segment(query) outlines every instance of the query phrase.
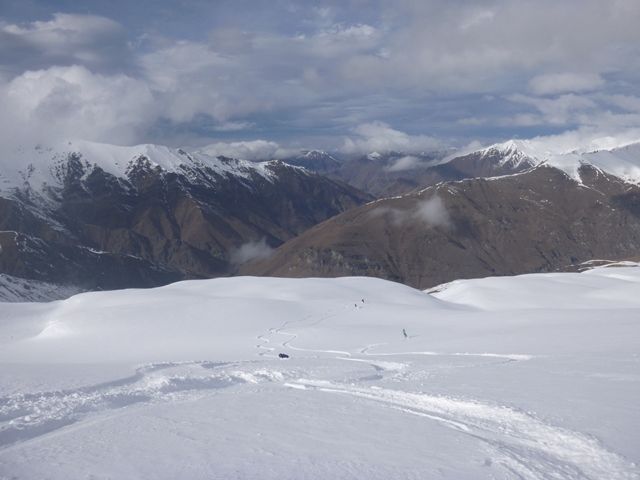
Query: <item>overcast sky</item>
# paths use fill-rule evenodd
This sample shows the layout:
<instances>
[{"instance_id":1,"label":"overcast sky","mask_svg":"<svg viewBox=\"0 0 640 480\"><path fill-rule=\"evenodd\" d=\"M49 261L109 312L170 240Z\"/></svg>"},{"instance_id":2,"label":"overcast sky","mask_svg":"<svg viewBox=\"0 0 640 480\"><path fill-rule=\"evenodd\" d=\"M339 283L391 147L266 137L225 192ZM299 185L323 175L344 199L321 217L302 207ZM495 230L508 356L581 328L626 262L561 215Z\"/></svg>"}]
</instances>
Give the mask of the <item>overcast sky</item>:
<instances>
[{"instance_id":1,"label":"overcast sky","mask_svg":"<svg viewBox=\"0 0 640 480\"><path fill-rule=\"evenodd\" d=\"M290 149L317 148L347 153L377 150L432 150L450 146L483 145L515 138L549 137L558 143L572 144L604 137L640 139L640 2L636 0L339 0L323 1L279 0L1 0L0 5L0 139L4 145L78 138L123 145L149 142L190 148L214 144L209 150L251 158L285 155Z\"/></svg>"}]
</instances>

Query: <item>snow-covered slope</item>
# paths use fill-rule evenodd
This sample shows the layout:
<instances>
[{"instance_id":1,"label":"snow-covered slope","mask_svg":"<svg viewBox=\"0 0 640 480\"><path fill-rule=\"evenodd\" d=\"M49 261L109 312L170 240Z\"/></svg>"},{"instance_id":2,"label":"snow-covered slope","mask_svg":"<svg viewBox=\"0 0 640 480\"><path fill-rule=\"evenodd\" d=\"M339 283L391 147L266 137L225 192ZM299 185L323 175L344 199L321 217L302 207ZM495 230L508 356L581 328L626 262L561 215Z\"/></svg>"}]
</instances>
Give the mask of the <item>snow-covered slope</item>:
<instances>
[{"instance_id":1,"label":"snow-covered slope","mask_svg":"<svg viewBox=\"0 0 640 480\"><path fill-rule=\"evenodd\" d=\"M561 170L571 177L580 182L579 168L584 165L591 165L605 172L613 175L627 182L636 184L640 183L640 142L628 143L612 147L600 148L594 148L587 146L578 149L564 150L555 149L540 141L532 140L511 140L504 143L493 145L480 151L481 158L488 157L500 158L498 165L510 164L517 166L528 164L535 166L543 164L557 168Z\"/></svg>"},{"instance_id":2,"label":"snow-covered slope","mask_svg":"<svg viewBox=\"0 0 640 480\"><path fill-rule=\"evenodd\" d=\"M640 267L596 269L586 273L534 275L457 282L432 295L394 283L370 278L313 279L235 278L183 282L156 289L88 293L50 304L0 304L0 478L143 478L378 479L403 478L502 479L639 479L640 411L637 339L640 335Z\"/></svg>"},{"instance_id":3,"label":"snow-covered slope","mask_svg":"<svg viewBox=\"0 0 640 480\"><path fill-rule=\"evenodd\" d=\"M183 150L149 144L126 147L82 141L60 143L52 147L38 146L31 150L24 149L12 152L11 157L3 162L4 167L0 171L0 192L9 192L16 188L21 189L28 185L33 191L40 192L44 186L60 186L63 182L69 155L75 155L84 166L86 176L96 167L118 178L126 178L133 166L142 161L151 169L159 168L166 172L173 173L177 172L184 173L191 168L206 167L221 175L230 175L247 178L254 172L270 179L272 172L266 167L274 162L263 162L259 163L221 157L216 158L200 153L188 153Z\"/></svg>"},{"instance_id":4,"label":"snow-covered slope","mask_svg":"<svg viewBox=\"0 0 640 480\"><path fill-rule=\"evenodd\" d=\"M629 183L640 184L640 143L635 143L607 150L599 150L581 153L567 153L560 155L551 155L547 162L550 165L560 169L576 180L580 179L578 169L582 164L592 165L605 172L613 175Z\"/></svg>"}]
</instances>

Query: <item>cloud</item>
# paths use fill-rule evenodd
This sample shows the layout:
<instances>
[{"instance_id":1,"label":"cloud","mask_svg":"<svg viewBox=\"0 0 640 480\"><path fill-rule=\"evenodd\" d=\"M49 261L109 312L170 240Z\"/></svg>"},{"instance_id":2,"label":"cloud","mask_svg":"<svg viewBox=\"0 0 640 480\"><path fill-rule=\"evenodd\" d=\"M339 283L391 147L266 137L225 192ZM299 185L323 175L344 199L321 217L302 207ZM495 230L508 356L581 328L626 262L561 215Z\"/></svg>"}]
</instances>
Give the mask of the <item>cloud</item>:
<instances>
[{"instance_id":1,"label":"cloud","mask_svg":"<svg viewBox=\"0 0 640 480\"><path fill-rule=\"evenodd\" d=\"M235 55L240 54L247 54L251 52L253 48L253 35L235 26L224 26L215 29L209 32L210 45L213 50L227 54Z\"/></svg>"},{"instance_id":2,"label":"cloud","mask_svg":"<svg viewBox=\"0 0 640 480\"><path fill-rule=\"evenodd\" d=\"M387 217L394 226L399 227L403 227L409 224L419 223L429 228L441 227L445 229L451 227L451 220L443 201L438 196L434 196L428 199L419 201L412 210L402 210L385 206L379 207L371 211L370 215Z\"/></svg>"},{"instance_id":3,"label":"cloud","mask_svg":"<svg viewBox=\"0 0 640 480\"><path fill-rule=\"evenodd\" d=\"M532 138L530 142L539 150L555 153L574 151L579 151L586 152L596 150L612 148L629 143L637 142L640 138L640 126L621 129L605 129L597 127L588 126L584 126L577 129L563 132L557 135L540 136Z\"/></svg>"},{"instance_id":4,"label":"cloud","mask_svg":"<svg viewBox=\"0 0 640 480\"><path fill-rule=\"evenodd\" d=\"M0 86L0 97L3 108L0 112L0 123L3 146L24 142L48 143L63 139L83 139L95 141L128 143L135 140L156 117L153 94L145 83L122 74L107 76L93 73L82 66L52 67L45 70L29 71Z\"/></svg>"},{"instance_id":5,"label":"cloud","mask_svg":"<svg viewBox=\"0 0 640 480\"><path fill-rule=\"evenodd\" d=\"M238 117L257 112L268 110L273 102L258 88L253 85L255 75L249 66L239 59L223 55L211 50L206 44L184 41L180 41L141 56L140 60L147 81L163 105L162 117L177 124L190 122L200 115L206 115L223 124Z\"/></svg>"},{"instance_id":6,"label":"cloud","mask_svg":"<svg viewBox=\"0 0 640 480\"><path fill-rule=\"evenodd\" d=\"M413 214L413 218L420 220L430 227L448 227L450 224L450 218L443 201L438 197L436 196L429 199L421 201L418 205L417 209Z\"/></svg>"},{"instance_id":7,"label":"cloud","mask_svg":"<svg viewBox=\"0 0 640 480\"><path fill-rule=\"evenodd\" d=\"M213 157L222 156L239 159L253 161L261 161L291 157L300 154L300 150L281 148L278 143L264 140L254 140L256 141L234 142L227 143L221 142L209 145L201 149L202 152Z\"/></svg>"},{"instance_id":8,"label":"cloud","mask_svg":"<svg viewBox=\"0 0 640 480\"><path fill-rule=\"evenodd\" d=\"M564 125L573 122L577 120L581 112L594 111L597 107L597 103L588 97L574 94L568 94L562 95L556 98L544 98L532 97L521 94L515 94L508 97L510 101L532 105L543 115L539 119L539 124L543 124Z\"/></svg>"},{"instance_id":9,"label":"cloud","mask_svg":"<svg viewBox=\"0 0 640 480\"><path fill-rule=\"evenodd\" d=\"M622 109L627 111L640 113L640 97L629 95L621 95L617 94L610 97L611 104L616 106Z\"/></svg>"},{"instance_id":10,"label":"cloud","mask_svg":"<svg viewBox=\"0 0 640 480\"><path fill-rule=\"evenodd\" d=\"M391 28L385 47L391 53L386 59L370 54L361 54L349 59L347 68L352 77L368 84L426 88L432 91L464 91L469 92L494 91L517 84L521 75L531 72L534 78L542 71L567 70L597 75L614 70L627 70L640 37L635 21L640 15L640 4L634 0L621 0L605 4L599 0L569 0L561 2L546 0L532 2L505 0L491 0L480 2L451 2L429 1L419 2L406 0L394 4L400 18L410 18L405 28Z\"/></svg>"},{"instance_id":11,"label":"cloud","mask_svg":"<svg viewBox=\"0 0 640 480\"><path fill-rule=\"evenodd\" d=\"M408 155L410 156L405 156L396 160L391 166L386 168L386 171L391 172L396 172L414 169L418 168L424 164L420 158L414 156Z\"/></svg>"},{"instance_id":12,"label":"cloud","mask_svg":"<svg viewBox=\"0 0 640 480\"><path fill-rule=\"evenodd\" d=\"M398 172L417 169L426 167L434 164L434 160L429 160L415 156L411 155L407 155L400 158L394 161L392 165L385 168L386 172Z\"/></svg>"},{"instance_id":13,"label":"cloud","mask_svg":"<svg viewBox=\"0 0 640 480\"><path fill-rule=\"evenodd\" d=\"M238 131L247 129L256 125L251 122L235 122L231 121L225 123L221 125L215 126L213 129L216 131Z\"/></svg>"},{"instance_id":14,"label":"cloud","mask_svg":"<svg viewBox=\"0 0 640 480\"><path fill-rule=\"evenodd\" d=\"M442 147L441 142L434 138L429 136L411 136L403 132L394 129L384 122L376 121L359 125L353 129L353 133L357 136L345 138L340 151L345 154L365 153L375 151L385 152L386 151L401 151L412 152L432 151Z\"/></svg>"},{"instance_id":15,"label":"cloud","mask_svg":"<svg viewBox=\"0 0 640 480\"><path fill-rule=\"evenodd\" d=\"M640 37L636 19L640 17L640 3L635 0L541 0L533 3L520 0L447 1L441 0L328 0L316 8L300 2L185 2L179 12L166 0L144 2L131 13L105 3L98 10L106 16L70 13L87 10L77 2L66 3L69 13L54 13L55 3L33 0L39 14L52 14L47 21L0 20L0 96L15 110L22 126L11 125L10 112L0 111L0 142L17 130L67 138L81 136L111 143L172 142L188 138L198 145L232 137L248 157L257 146L241 146L257 138L293 145L295 137L304 139L306 148L336 148L348 155L376 150L427 151L479 139L537 135L543 129L554 132L598 125L607 130L633 128L637 113ZM20 84L37 92L33 100L20 93ZM411 163L405 159L397 168Z\"/></svg>"},{"instance_id":16,"label":"cloud","mask_svg":"<svg viewBox=\"0 0 640 480\"><path fill-rule=\"evenodd\" d=\"M45 22L39 21L22 26L5 24L0 24L0 69L9 79L22 73L26 70L41 70L56 66L69 66L76 65L83 66L94 72L107 73L130 71L136 70L134 56L128 42L127 33L123 26L110 19L93 15L75 15L56 13L51 20Z\"/></svg>"},{"instance_id":17,"label":"cloud","mask_svg":"<svg viewBox=\"0 0 640 480\"><path fill-rule=\"evenodd\" d=\"M598 74L593 73L589 74L562 73L564 74L547 74L536 76L529 81L530 90L536 95L551 95L572 92L579 92L595 90L601 88L605 85L604 79Z\"/></svg>"},{"instance_id":18,"label":"cloud","mask_svg":"<svg viewBox=\"0 0 640 480\"><path fill-rule=\"evenodd\" d=\"M564 138L571 139L572 149L582 147L575 142L580 138L587 144L599 138L620 138L622 143L626 142L630 135L640 129L640 98L632 95L608 95L601 92L595 92L581 95L571 93L552 97L534 97L521 94L515 94L508 97L512 101L533 107L536 112L518 113L512 117L503 119L502 124L507 125L536 126L560 126L566 129L564 133L552 134L549 138ZM636 141L640 138L636 133ZM535 136L539 139L544 137Z\"/></svg>"},{"instance_id":19,"label":"cloud","mask_svg":"<svg viewBox=\"0 0 640 480\"><path fill-rule=\"evenodd\" d=\"M254 259L265 258L269 257L274 250L266 244L266 239L262 238L261 240L247 243L242 245L236 250L230 253L230 263L233 271L237 270L238 267Z\"/></svg>"}]
</instances>

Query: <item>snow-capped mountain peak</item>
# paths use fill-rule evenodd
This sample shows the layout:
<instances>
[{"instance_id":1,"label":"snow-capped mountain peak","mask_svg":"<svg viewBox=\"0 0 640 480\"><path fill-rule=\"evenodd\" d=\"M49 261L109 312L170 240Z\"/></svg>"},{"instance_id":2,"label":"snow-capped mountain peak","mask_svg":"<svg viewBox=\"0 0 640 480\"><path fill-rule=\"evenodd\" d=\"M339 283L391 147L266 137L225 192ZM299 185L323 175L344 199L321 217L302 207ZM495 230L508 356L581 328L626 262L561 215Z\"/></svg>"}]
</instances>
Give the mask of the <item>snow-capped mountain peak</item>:
<instances>
[{"instance_id":1,"label":"snow-capped mountain peak","mask_svg":"<svg viewBox=\"0 0 640 480\"><path fill-rule=\"evenodd\" d=\"M315 159L329 157L331 156L326 152L319 150L310 150L303 152L305 153L298 158L305 159Z\"/></svg>"},{"instance_id":2,"label":"snow-capped mountain peak","mask_svg":"<svg viewBox=\"0 0 640 480\"><path fill-rule=\"evenodd\" d=\"M126 147L82 141L62 143L52 147L39 146L30 150L18 150L13 153L9 162L4 163L11 166L0 171L0 192L8 192L18 189L28 188L34 191L41 191L48 187L61 186L68 172L69 162L73 162L77 168L82 170L79 175L86 176L95 170L99 169L117 178L127 179L136 168L151 170L159 169L168 173L184 172L190 170L207 168L220 175L247 178L256 173L270 180L272 173L268 167L272 162L257 163L241 160L211 157L202 153L188 153L181 149L174 149L170 147L148 144Z\"/></svg>"},{"instance_id":3,"label":"snow-capped mountain peak","mask_svg":"<svg viewBox=\"0 0 640 480\"><path fill-rule=\"evenodd\" d=\"M547 161L548 165L558 168L574 179L580 182L579 169L582 165L591 165L602 171L615 176L626 182L640 184L640 142L624 145L622 146L609 149L597 150L584 153L579 153L575 152L551 155Z\"/></svg>"},{"instance_id":4,"label":"snow-capped mountain peak","mask_svg":"<svg viewBox=\"0 0 640 480\"><path fill-rule=\"evenodd\" d=\"M549 153L537 148L530 141L518 140L510 140L506 142L492 145L480 151L481 158L488 157L501 157L499 165L510 163L515 166L519 166L525 163L536 165L548 158Z\"/></svg>"},{"instance_id":5,"label":"snow-capped mountain peak","mask_svg":"<svg viewBox=\"0 0 640 480\"><path fill-rule=\"evenodd\" d=\"M605 142L608 148L592 148L596 144L592 142L587 147L568 149L561 147L555 147L541 140L510 140L503 143L495 144L479 151L480 158L495 158L500 166L507 164L517 167L528 164L534 166L543 164L558 168L577 181L581 182L579 171L583 165L590 165L630 183L640 183L640 142L626 143L619 145L614 142Z\"/></svg>"}]
</instances>

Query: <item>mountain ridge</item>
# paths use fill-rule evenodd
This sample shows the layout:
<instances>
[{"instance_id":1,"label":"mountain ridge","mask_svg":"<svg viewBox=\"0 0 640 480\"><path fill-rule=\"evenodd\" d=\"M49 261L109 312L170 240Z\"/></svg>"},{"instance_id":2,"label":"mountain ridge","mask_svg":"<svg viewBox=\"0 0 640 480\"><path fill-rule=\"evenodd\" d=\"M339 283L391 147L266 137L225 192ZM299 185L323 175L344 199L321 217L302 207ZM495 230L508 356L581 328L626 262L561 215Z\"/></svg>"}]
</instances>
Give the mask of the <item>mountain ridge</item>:
<instances>
[{"instance_id":1,"label":"mountain ridge","mask_svg":"<svg viewBox=\"0 0 640 480\"><path fill-rule=\"evenodd\" d=\"M605 259L613 260L636 256L640 248L640 187L588 164L578 167L577 178L545 161L520 173L491 178L478 178L439 183L415 193L384 199L347 211L316 226L275 250L272 257L251 262L239 269L241 274L292 277L373 276L392 280L422 289L461 278L473 278L557 271L588 260Z\"/></svg>"},{"instance_id":2,"label":"mountain ridge","mask_svg":"<svg viewBox=\"0 0 640 480\"><path fill-rule=\"evenodd\" d=\"M22 278L72 284L91 289L155 286L187 278L202 278L230 275L237 261L233 253L246 245L263 245L265 250L275 247L320 221L373 198L353 188L299 167L290 166L278 161L255 163L223 157L215 158L157 146L118 147L87 143L86 151L76 145L69 145L60 151L40 148L22 156L13 172L3 175L0 202L0 231L19 233L0 235L0 272Z\"/></svg>"},{"instance_id":3,"label":"mountain ridge","mask_svg":"<svg viewBox=\"0 0 640 480\"><path fill-rule=\"evenodd\" d=\"M614 260L637 255L637 220L640 216L640 143L632 142L614 148L554 153L526 141L515 140L449 158L444 151L418 157L402 152L389 152L372 160L366 155L350 160L339 160L324 152L312 150L299 157L300 167L278 160L254 162L146 144L128 148L80 141L18 152L14 164L18 168L0 170L0 273L16 277L92 289L156 286L183 279L240 274L295 276L372 275L426 288L460 277L516 274L568 268L568 264L600 258ZM380 198L340 181L340 168L349 168L357 180L374 188ZM315 167L332 171L324 175L311 171L304 162L318 162ZM539 238L539 231L547 231L547 237ZM368 209L377 213L362 216Z\"/></svg>"}]
</instances>

